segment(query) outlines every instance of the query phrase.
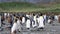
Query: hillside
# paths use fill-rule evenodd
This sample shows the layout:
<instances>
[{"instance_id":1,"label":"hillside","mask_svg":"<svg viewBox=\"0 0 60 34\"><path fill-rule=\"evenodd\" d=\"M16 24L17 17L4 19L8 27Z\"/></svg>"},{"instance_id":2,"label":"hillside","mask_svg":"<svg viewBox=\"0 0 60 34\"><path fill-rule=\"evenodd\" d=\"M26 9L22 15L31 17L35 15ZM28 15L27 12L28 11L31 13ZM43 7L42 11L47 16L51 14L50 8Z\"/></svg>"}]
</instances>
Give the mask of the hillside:
<instances>
[{"instance_id":1,"label":"hillside","mask_svg":"<svg viewBox=\"0 0 60 34\"><path fill-rule=\"evenodd\" d=\"M0 3L0 12L33 12L31 11L38 12L43 12L41 11L48 12L60 12L60 4L49 4L41 5L37 5L29 3L17 3L14 2L10 3Z\"/></svg>"}]
</instances>

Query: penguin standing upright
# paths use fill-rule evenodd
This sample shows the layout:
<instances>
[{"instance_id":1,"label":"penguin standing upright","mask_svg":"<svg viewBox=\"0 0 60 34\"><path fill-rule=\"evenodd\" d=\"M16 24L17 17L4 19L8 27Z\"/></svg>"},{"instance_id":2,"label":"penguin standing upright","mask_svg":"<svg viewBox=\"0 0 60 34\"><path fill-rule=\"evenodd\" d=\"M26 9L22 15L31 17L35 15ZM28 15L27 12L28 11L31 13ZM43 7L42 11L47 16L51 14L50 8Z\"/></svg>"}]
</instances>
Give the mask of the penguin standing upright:
<instances>
[{"instance_id":1,"label":"penguin standing upright","mask_svg":"<svg viewBox=\"0 0 60 34\"><path fill-rule=\"evenodd\" d=\"M39 24L38 28L40 29L44 29L44 19L42 15L42 13L39 18Z\"/></svg>"},{"instance_id":2,"label":"penguin standing upright","mask_svg":"<svg viewBox=\"0 0 60 34\"><path fill-rule=\"evenodd\" d=\"M21 31L21 20L17 19L17 22L18 30Z\"/></svg>"},{"instance_id":3,"label":"penguin standing upright","mask_svg":"<svg viewBox=\"0 0 60 34\"><path fill-rule=\"evenodd\" d=\"M46 18L46 13L44 16L43 14L44 20L44 26L47 21Z\"/></svg>"},{"instance_id":4,"label":"penguin standing upright","mask_svg":"<svg viewBox=\"0 0 60 34\"><path fill-rule=\"evenodd\" d=\"M25 23L25 17L22 17L22 23Z\"/></svg>"},{"instance_id":5,"label":"penguin standing upright","mask_svg":"<svg viewBox=\"0 0 60 34\"><path fill-rule=\"evenodd\" d=\"M57 22L58 20L58 15L55 15L54 18Z\"/></svg>"},{"instance_id":6,"label":"penguin standing upright","mask_svg":"<svg viewBox=\"0 0 60 34\"><path fill-rule=\"evenodd\" d=\"M4 13L4 17L6 20L7 14L7 13Z\"/></svg>"},{"instance_id":7,"label":"penguin standing upright","mask_svg":"<svg viewBox=\"0 0 60 34\"><path fill-rule=\"evenodd\" d=\"M20 18L16 18L14 23L11 29L11 34L16 34L16 31L20 31L21 33L21 19Z\"/></svg>"},{"instance_id":8,"label":"penguin standing upright","mask_svg":"<svg viewBox=\"0 0 60 34\"><path fill-rule=\"evenodd\" d=\"M18 27L17 23L17 19L15 19L15 21L11 29L11 34L16 34L17 29Z\"/></svg>"},{"instance_id":9,"label":"penguin standing upright","mask_svg":"<svg viewBox=\"0 0 60 34\"><path fill-rule=\"evenodd\" d=\"M26 15L27 19L26 24L26 28L29 29L30 29L30 24L31 22L29 18L30 15Z\"/></svg>"},{"instance_id":10,"label":"penguin standing upright","mask_svg":"<svg viewBox=\"0 0 60 34\"><path fill-rule=\"evenodd\" d=\"M32 24L34 28L35 27L37 26L37 19L35 14L33 14L34 18L32 19L34 20Z\"/></svg>"}]
</instances>

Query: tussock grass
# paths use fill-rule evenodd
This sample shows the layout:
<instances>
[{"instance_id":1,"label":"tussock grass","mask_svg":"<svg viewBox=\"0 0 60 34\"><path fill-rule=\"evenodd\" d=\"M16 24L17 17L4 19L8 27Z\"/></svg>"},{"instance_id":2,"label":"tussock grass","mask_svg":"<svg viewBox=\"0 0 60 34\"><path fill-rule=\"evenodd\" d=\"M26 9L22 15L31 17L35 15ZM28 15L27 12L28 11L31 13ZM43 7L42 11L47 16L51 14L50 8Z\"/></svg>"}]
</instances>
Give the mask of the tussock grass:
<instances>
[{"instance_id":1,"label":"tussock grass","mask_svg":"<svg viewBox=\"0 0 60 34\"><path fill-rule=\"evenodd\" d=\"M32 12L32 11L36 12L40 11L40 12L44 11L45 12L60 12L60 4L54 4L49 6L45 5L47 6L42 5L38 5L29 3L21 3L17 2L19 3L15 2L10 2L12 3L0 3L0 12ZM49 4L48 3L48 5L49 5Z\"/></svg>"}]
</instances>

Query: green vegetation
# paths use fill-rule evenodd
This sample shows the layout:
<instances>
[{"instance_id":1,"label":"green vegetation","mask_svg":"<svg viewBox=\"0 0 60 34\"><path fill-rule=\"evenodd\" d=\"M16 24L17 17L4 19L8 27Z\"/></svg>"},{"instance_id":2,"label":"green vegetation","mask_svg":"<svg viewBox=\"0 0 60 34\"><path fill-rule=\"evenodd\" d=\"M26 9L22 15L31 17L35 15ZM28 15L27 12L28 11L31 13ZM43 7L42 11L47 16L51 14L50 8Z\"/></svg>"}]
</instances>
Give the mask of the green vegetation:
<instances>
[{"instance_id":1,"label":"green vegetation","mask_svg":"<svg viewBox=\"0 0 60 34\"><path fill-rule=\"evenodd\" d=\"M50 4L44 5L39 5L28 3L17 3L13 2L11 3L0 3L0 12L30 12L35 11L36 12L40 11L41 13L41 11L48 12L46 11L51 12L60 12L60 4L52 4L48 5Z\"/></svg>"}]
</instances>

